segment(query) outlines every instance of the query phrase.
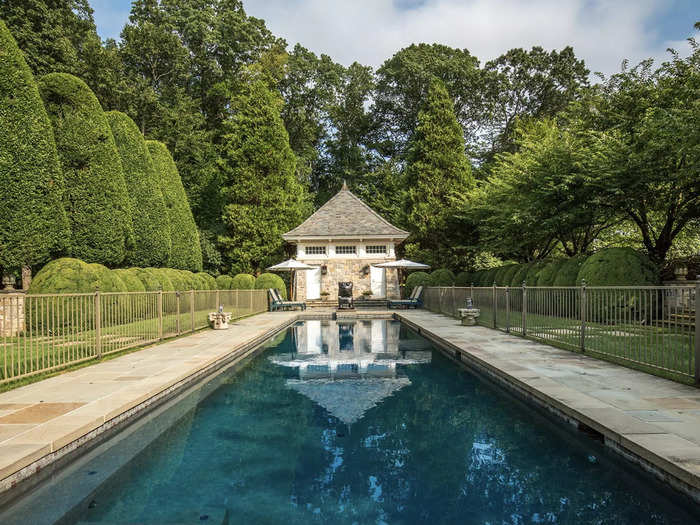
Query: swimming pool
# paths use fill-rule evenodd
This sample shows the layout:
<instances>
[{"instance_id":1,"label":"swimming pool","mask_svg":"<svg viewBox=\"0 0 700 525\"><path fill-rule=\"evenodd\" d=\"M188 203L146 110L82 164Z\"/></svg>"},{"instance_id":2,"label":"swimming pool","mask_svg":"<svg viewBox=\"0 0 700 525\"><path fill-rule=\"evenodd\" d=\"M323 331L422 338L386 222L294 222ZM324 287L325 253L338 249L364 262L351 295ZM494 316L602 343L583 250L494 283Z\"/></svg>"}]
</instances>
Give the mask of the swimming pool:
<instances>
[{"instance_id":1,"label":"swimming pool","mask_svg":"<svg viewBox=\"0 0 700 525\"><path fill-rule=\"evenodd\" d=\"M350 322L304 321L278 335L256 356L205 381L80 459L0 516L1 523L321 523L464 523L497 524L543 523L686 524L700 522L697 510L654 479L618 458L600 443L535 410L446 357L423 338L394 321L375 320Z\"/></svg>"}]
</instances>

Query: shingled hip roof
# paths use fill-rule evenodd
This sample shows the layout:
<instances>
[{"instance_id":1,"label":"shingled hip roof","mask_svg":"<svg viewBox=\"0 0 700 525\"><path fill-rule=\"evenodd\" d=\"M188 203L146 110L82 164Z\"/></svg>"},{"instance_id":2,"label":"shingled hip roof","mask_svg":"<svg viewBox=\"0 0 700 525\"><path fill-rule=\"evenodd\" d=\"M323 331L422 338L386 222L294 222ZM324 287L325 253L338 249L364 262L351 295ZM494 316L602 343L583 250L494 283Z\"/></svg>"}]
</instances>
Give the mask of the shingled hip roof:
<instances>
[{"instance_id":1,"label":"shingled hip roof","mask_svg":"<svg viewBox=\"0 0 700 525\"><path fill-rule=\"evenodd\" d=\"M360 237L390 238L402 240L409 236L409 233L394 226L383 218L347 189L345 183L341 190L300 225L281 236L288 241L306 238L327 238Z\"/></svg>"}]
</instances>

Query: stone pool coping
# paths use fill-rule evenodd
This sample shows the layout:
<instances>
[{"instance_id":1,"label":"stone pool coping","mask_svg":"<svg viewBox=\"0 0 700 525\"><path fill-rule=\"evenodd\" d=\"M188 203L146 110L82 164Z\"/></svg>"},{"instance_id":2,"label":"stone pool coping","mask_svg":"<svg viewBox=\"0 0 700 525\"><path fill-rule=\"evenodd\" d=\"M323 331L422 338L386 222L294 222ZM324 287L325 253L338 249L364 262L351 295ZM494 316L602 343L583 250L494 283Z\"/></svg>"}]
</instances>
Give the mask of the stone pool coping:
<instances>
[{"instance_id":1,"label":"stone pool coping","mask_svg":"<svg viewBox=\"0 0 700 525\"><path fill-rule=\"evenodd\" d=\"M422 310L378 311L347 313L337 317L365 319L398 319L420 333L457 358L522 396L578 426L598 433L609 446L700 503L700 389L625 368L621 366L478 326L464 327L456 319ZM301 319L333 318L333 312L311 311L302 312L278 312L261 314L238 321L225 331L206 330L0 394L0 499L15 492L8 490L61 460L69 460L77 449L102 437L222 367L245 358L270 337Z\"/></svg>"},{"instance_id":2,"label":"stone pool coping","mask_svg":"<svg viewBox=\"0 0 700 525\"><path fill-rule=\"evenodd\" d=\"M595 433L604 440L605 444L700 504L700 389L623 367L615 364L479 326L461 326L460 320L423 310L397 312L396 317L464 363L476 369L507 388L586 431Z\"/></svg>"}]
</instances>

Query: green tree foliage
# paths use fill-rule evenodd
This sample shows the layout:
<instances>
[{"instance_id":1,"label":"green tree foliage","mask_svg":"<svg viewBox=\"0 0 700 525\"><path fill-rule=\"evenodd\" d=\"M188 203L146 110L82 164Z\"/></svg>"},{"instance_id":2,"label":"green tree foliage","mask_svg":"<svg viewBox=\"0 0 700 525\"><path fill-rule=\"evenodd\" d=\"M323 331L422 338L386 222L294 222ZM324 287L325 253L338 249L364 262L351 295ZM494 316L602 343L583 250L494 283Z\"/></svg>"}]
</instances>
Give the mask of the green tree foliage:
<instances>
[{"instance_id":1,"label":"green tree foliage","mask_svg":"<svg viewBox=\"0 0 700 525\"><path fill-rule=\"evenodd\" d=\"M507 266L499 278L498 286L512 286L512 282L515 275L519 269L520 265L516 264L511 265Z\"/></svg>"},{"instance_id":2,"label":"green tree foliage","mask_svg":"<svg viewBox=\"0 0 700 525\"><path fill-rule=\"evenodd\" d=\"M4 19L36 76L54 72L65 72L77 75L83 75L88 67L88 60L94 54L98 54L100 50L100 41L95 28L92 10L87 0L33 0L9 1L0 2L0 19Z\"/></svg>"},{"instance_id":3,"label":"green tree foliage","mask_svg":"<svg viewBox=\"0 0 700 525\"><path fill-rule=\"evenodd\" d=\"M472 133L477 115L473 109L480 107L477 87L480 83L480 74L478 68L478 59L470 54L467 49L455 49L439 44L413 44L398 52L384 63L377 71L375 102L373 113L377 123L379 133L376 139L380 152L387 156L403 156L414 133L418 128L419 113L423 108L425 100L428 96L435 78L440 79L446 87L453 102L453 113L461 123L467 135Z\"/></svg>"},{"instance_id":4,"label":"green tree foliage","mask_svg":"<svg viewBox=\"0 0 700 525\"><path fill-rule=\"evenodd\" d=\"M565 260L565 261L557 272L554 280L553 285L558 287L575 286L577 285L577 277L580 269L588 257L589 256L577 256Z\"/></svg>"},{"instance_id":5,"label":"green tree foliage","mask_svg":"<svg viewBox=\"0 0 700 525\"><path fill-rule=\"evenodd\" d=\"M171 226L161 188L163 176L157 172L144 139L135 123L126 114L116 111L106 113L122 163L128 193L131 202L132 220L135 236L135 244L128 256L129 261L136 266L164 266L169 263L171 256Z\"/></svg>"},{"instance_id":6,"label":"green tree foliage","mask_svg":"<svg viewBox=\"0 0 700 525\"><path fill-rule=\"evenodd\" d=\"M414 288L418 286L429 286L430 276L427 272L418 271L417 272L413 272L408 275L405 282L405 294L408 298L412 293Z\"/></svg>"},{"instance_id":7,"label":"green tree foliage","mask_svg":"<svg viewBox=\"0 0 700 525\"><path fill-rule=\"evenodd\" d=\"M518 286L518 287L522 286L524 282L527 282L527 277L530 270L534 263L527 263L520 265L518 270L514 274L511 282L511 286Z\"/></svg>"},{"instance_id":8,"label":"green tree foliage","mask_svg":"<svg viewBox=\"0 0 700 525\"><path fill-rule=\"evenodd\" d=\"M70 234L62 200L64 184L50 122L46 113L33 76L13 38L4 24L0 19L0 130L0 241L0 268L15 272L19 267L40 264L67 248Z\"/></svg>"},{"instance_id":9,"label":"green tree foliage","mask_svg":"<svg viewBox=\"0 0 700 525\"><path fill-rule=\"evenodd\" d=\"M219 239L228 266L235 271L246 270L250 271L262 269L282 255L282 234L300 223L310 212L308 193L295 175L295 157L289 146L288 135L280 118L281 98L270 90L258 73L253 70L247 73L248 80L239 93L231 99L232 117L223 125L226 131L220 149L221 157L220 166L226 182L222 190L226 204L224 208L222 219L227 231Z\"/></svg>"},{"instance_id":10,"label":"green tree foliage","mask_svg":"<svg viewBox=\"0 0 700 525\"><path fill-rule=\"evenodd\" d=\"M442 268L443 269L436 269L430 273L429 286L453 286L455 283L455 275L451 270Z\"/></svg>"},{"instance_id":11,"label":"green tree foliage","mask_svg":"<svg viewBox=\"0 0 700 525\"><path fill-rule=\"evenodd\" d=\"M160 186L164 200L167 216L169 220L169 231L171 242L171 248L168 266L175 268L196 271L202 271L202 256L199 239L199 234L188 201L187 196L175 164L166 146L162 142L148 140L146 144L150 153L156 173L160 175Z\"/></svg>"},{"instance_id":12,"label":"green tree foliage","mask_svg":"<svg viewBox=\"0 0 700 525\"><path fill-rule=\"evenodd\" d=\"M454 115L453 104L442 82L437 79L433 79L423 108L418 115L418 124L411 142L406 170L408 223L413 233L411 254L422 255L421 259L428 263L448 260L455 250L455 240L453 224L453 212L450 205L453 199L466 193L472 186L471 167L465 154L461 130ZM410 249L406 246L407 255Z\"/></svg>"},{"instance_id":13,"label":"green tree foliage","mask_svg":"<svg viewBox=\"0 0 700 525\"><path fill-rule=\"evenodd\" d=\"M532 287L537 286L539 275L543 268L548 264L547 261L535 261L530 265L527 273L525 279L527 286Z\"/></svg>"},{"instance_id":14,"label":"green tree foliage","mask_svg":"<svg viewBox=\"0 0 700 525\"><path fill-rule=\"evenodd\" d=\"M596 154L590 134L572 132L560 128L555 121L546 119L521 126L516 133L517 152L497 154L489 176L472 194L465 207L465 212L478 227L481 245L504 257L529 260L544 258L558 248L569 256L590 252L593 244L607 228L619 221L611 209L596 205L595 193L587 181L589 175L588 159Z\"/></svg>"},{"instance_id":15,"label":"green tree foliage","mask_svg":"<svg viewBox=\"0 0 700 525\"><path fill-rule=\"evenodd\" d=\"M71 230L70 254L82 260L114 266L122 263L133 244L134 234L131 219L132 212L124 178L121 161L108 122L96 97L83 81L69 74L54 73L42 77L39 82L39 90L52 123L59 157L65 181L65 189L63 199Z\"/></svg>"},{"instance_id":16,"label":"green tree foliage","mask_svg":"<svg viewBox=\"0 0 700 525\"><path fill-rule=\"evenodd\" d=\"M286 286L282 278L276 274L268 273L263 273L255 279L254 289L268 289L273 288L278 290L283 299L287 299L287 291Z\"/></svg>"},{"instance_id":17,"label":"green tree foliage","mask_svg":"<svg viewBox=\"0 0 700 525\"><path fill-rule=\"evenodd\" d=\"M586 101L572 117L599 132L599 154L592 160L589 184L598 195L597 204L623 213L638 229L643 246L654 264L662 266L675 239L689 223L700 215L700 178L697 173L700 159L700 46L691 38L692 54L685 59L677 55L654 71L651 60L613 76L604 83L599 92Z\"/></svg>"},{"instance_id":18,"label":"green tree foliage","mask_svg":"<svg viewBox=\"0 0 700 525\"><path fill-rule=\"evenodd\" d=\"M138 269L134 268L130 268L128 269L118 269L112 270L121 280L124 284L129 292L145 292L147 289L139 277Z\"/></svg>"},{"instance_id":19,"label":"green tree foliage","mask_svg":"<svg viewBox=\"0 0 700 525\"><path fill-rule=\"evenodd\" d=\"M479 123L479 138L486 143L481 144L482 155L487 161L499 152L516 150L517 146L514 140L514 132L519 121L551 117L566 108L569 103L579 97L582 89L588 85L589 72L586 68L584 62L576 57L572 48L567 46L560 51L554 50L548 52L537 45L528 51L521 48L512 49L499 57L485 64L482 73L481 101L482 117Z\"/></svg>"},{"instance_id":20,"label":"green tree foliage","mask_svg":"<svg viewBox=\"0 0 700 525\"><path fill-rule=\"evenodd\" d=\"M637 286L656 285L659 281L658 270L646 256L630 248L608 248L595 253L586 259L579 271L577 278L577 285L585 280L586 284L592 286Z\"/></svg>"},{"instance_id":21,"label":"green tree foliage","mask_svg":"<svg viewBox=\"0 0 700 525\"><path fill-rule=\"evenodd\" d=\"M80 260L72 258L59 258L48 263L35 275L27 293L34 294L92 293L98 289L102 291L125 291L125 286L115 274L111 274L110 270L99 264L88 264Z\"/></svg>"},{"instance_id":22,"label":"green tree foliage","mask_svg":"<svg viewBox=\"0 0 700 525\"><path fill-rule=\"evenodd\" d=\"M255 283L255 276L248 274L238 274L233 277L231 282L230 289L254 289Z\"/></svg>"}]
</instances>

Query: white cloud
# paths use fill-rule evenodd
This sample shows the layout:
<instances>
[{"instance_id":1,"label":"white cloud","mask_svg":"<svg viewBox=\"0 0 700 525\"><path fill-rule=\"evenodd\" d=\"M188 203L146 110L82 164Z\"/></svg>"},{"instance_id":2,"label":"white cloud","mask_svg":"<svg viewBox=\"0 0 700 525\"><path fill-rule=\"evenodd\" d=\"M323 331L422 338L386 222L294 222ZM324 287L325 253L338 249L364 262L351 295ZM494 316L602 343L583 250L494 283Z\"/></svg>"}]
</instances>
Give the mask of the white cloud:
<instances>
[{"instance_id":1,"label":"white cloud","mask_svg":"<svg viewBox=\"0 0 700 525\"><path fill-rule=\"evenodd\" d=\"M540 45L546 49L559 49L567 45L573 46L577 56L584 58L589 69L609 74L618 71L622 60L628 58L632 64L649 57L667 59L666 47L672 46L686 54L689 46L683 41L664 41L653 28L653 21L664 9L663 0L520 0L427 0L414 9L400 9L393 0L245 0L244 5L249 14L264 19L273 33L286 39L291 46L298 42L317 53L326 53L335 60L347 65L355 61L376 67L403 47L417 42L440 43L455 47L466 48L483 62L496 57L511 48ZM688 22L688 37L692 32L692 22Z\"/></svg>"}]
</instances>

